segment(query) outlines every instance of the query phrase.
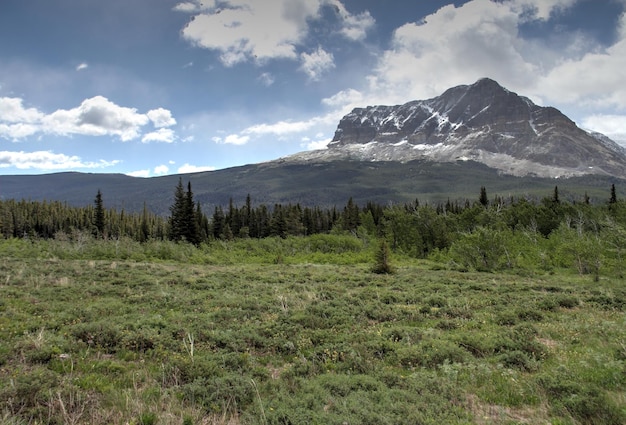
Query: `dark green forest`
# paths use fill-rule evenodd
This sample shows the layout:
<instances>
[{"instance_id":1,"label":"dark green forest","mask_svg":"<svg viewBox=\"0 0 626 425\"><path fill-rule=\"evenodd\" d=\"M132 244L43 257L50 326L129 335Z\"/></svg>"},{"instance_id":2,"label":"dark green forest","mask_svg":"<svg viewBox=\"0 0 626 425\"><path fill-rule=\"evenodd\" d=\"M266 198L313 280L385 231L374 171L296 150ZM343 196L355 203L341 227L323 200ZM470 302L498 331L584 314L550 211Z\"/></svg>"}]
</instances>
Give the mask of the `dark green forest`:
<instances>
[{"instance_id":1,"label":"dark green forest","mask_svg":"<svg viewBox=\"0 0 626 425\"><path fill-rule=\"evenodd\" d=\"M304 207L298 204L255 205L249 194L244 204L239 206L230 201L229 205L217 207L208 215L195 200L191 184L184 185L181 178L174 190L174 200L168 217L155 215L144 208L140 214L106 208L106 194L98 191L91 206L74 207L58 201L41 202L21 200L0 201L0 233L5 238L76 240L90 238L113 240L128 238L139 243L169 240L198 246L222 240L301 237L322 234L346 234L361 238L384 238L393 252L416 258L440 258L463 268L491 270L531 266L550 267L574 264L580 273L597 273L601 265L618 269L626 244L626 202L617 198L615 186L607 188L605 201L592 203L586 195L575 201L560 200L558 185L541 199L490 196L486 187L477 188L476 198L423 205L419 200L399 205L382 205L369 202L364 205L356 205L351 198L342 206L330 208Z\"/></svg>"}]
</instances>

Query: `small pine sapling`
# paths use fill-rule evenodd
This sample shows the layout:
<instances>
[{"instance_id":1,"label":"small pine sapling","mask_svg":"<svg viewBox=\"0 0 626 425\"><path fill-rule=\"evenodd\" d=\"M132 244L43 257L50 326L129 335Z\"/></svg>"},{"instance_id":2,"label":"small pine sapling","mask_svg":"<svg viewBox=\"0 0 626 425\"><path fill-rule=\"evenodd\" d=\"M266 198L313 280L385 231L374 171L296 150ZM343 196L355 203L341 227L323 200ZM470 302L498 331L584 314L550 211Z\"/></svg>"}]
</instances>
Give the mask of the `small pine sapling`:
<instances>
[{"instance_id":1,"label":"small pine sapling","mask_svg":"<svg viewBox=\"0 0 626 425\"><path fill-rule=\"evenodd\" d=\"M383 274L389 274L393 273L393 268L390 261L390 250L388 245L386 239L382 238L380 242L379 247L376 253L374 266L372 270L374 273Z\"/></svg>"}]
</instances>

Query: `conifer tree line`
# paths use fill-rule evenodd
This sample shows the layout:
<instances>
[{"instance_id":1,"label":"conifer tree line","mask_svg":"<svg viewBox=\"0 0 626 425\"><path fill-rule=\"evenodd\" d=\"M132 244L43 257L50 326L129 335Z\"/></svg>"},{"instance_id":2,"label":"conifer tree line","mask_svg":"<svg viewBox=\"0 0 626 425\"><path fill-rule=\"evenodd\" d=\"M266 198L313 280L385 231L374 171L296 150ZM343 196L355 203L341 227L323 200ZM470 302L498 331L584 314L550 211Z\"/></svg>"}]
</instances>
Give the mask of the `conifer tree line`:
<instances>
[{"instance_id":1,"label":"conifer tree line","mask_svg":"<svg viewBox=\"0 0 626 425\"><path fill-rule=\"evenodd\" d=\"M415 257L425 257L435 250L448 249L461 234L484 228L519 230L530 230L541 237L546 237L563 225L581 230L596 230L609 220L612 224L626 228L626 202L618 199L614 184L605 201L592 205L587 195L577 202L567 202L560 199L558 187L550 195L540 199L489 197L485 187L481 187L475 200L453 201L431 205L421 203L417 200L403 204L381 206L371 202L359 207L351 197L343 208L303 207L299 204L254 205L249 194L242 206L237 206L231 198L227 207L217 206L209 217L195 200L190 182L184 185L181 177L175 189L169 217L158 216L148 211L145 204L142 213L129 213L106 208L106 195L98 191L92 205L75 207L56 201L47 202L0 200L0 235L5 238L54 238L79 232L103 239L128 237L140 242L152 240L169 240L197 245L214 240L230 240L238 238L255 238L301 236L335 232L346 232L359 235L385 236L392 250L401 250Z\"/></svg>"}]
</instances>

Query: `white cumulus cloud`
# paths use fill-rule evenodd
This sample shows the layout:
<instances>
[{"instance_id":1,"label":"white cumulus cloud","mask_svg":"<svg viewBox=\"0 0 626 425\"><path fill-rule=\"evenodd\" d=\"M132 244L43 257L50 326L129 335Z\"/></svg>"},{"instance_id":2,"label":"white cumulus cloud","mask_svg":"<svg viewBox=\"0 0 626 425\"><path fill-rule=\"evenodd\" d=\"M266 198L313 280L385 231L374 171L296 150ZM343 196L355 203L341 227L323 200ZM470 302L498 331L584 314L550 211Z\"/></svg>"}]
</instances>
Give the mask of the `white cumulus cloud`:
<instances>
[{"instance_id":1,"label":"white cumulus cloud","mask_svg":"<svg viewBox=\"0 0 626 425\"><path fill-rule=\"evenodd\" d=\"M242 145L247 144L251 137L247 136L242 136L234 134L232 134L223 139L223 143L227 144L238 145Z\"/></svg>"},{"instance_id":2,"label":"white cumulus cloud","mask_svg":"<svg viewBox=\"0 0 626 425\"><path fill-rule=\"evenodd\" d=\"M149 169L144 169L142 170L138 170L127 173L128 176L135 177L146 178L150 177L151 174Z\"/></svg>"},{"instance_id":3,"label":"white cumulus cloud","mask_svg":"<svg viewBox=\"0 0 626 425\"><path fill-rule=\"evenodd\" d=\"M306 53L301 53L301 70L308 76L311 81L318 81L325 72L335 67L334 58L332 53L327 52L320 46L310 54Z\"/></svg>"},{"instance_id":4,"label":"white cumulus cloud","mask_svg":"<svg viewBox=\"0 0 626 425\"><path fill-rule=\"evenodd\" d=\"M166 165L160 165L154 168L154 174L157 175L164 175L168 173L169 171L169 167Z\"/></svg>"},{"instance_id":5,"label":"white cumulus cloud","mask_svg":"<svg viewBox=\"0 0 626 425\"><path fill-rule=\"evenodd\" d=\"M473 82L479 78L487 76L503 83L514 81L528 82L538 69L524 58L519 48L518 27L521 17L510 3L475 0L458 7L446 5L420 22L406 24L396 29L392 41L392 48L384 53L374 73L370 78L372 91L387 103L426 98L439 94L449 87Z\"/></svg>"},{"instance_id":6,"label":"white cumulus cloud","mask_svg":"<svg viewBox=\"0 0 626 425\"><path fill-rule=\"evenodd\" d=\"M604 134L615 141L626 145L626 115L613 115L609 114L605 115L599 114L592 115L585 118L582 123L582 127L594 131Z\"/></svg>"},{"instance_id":7,"label":"white cumulus cloud","mask_svg":"<svg viewBox=\"0 0 626 425\"><path fill-rule=\"evenodd\" d=\"M139 137L141 127L147 124L150 119L144 114L138 113L136 109L118 106L103 96L96 96L85 100L78 107L68 110L58 110L44 117L42 121L42 128L46 132L62 135L70 135L74 134L96 136L112 135L117 136L123 141L128 141Z\"/></svg>"},{"instance_id":8,"label":"white cumulus cloud","mask_svg":"<svg viewBox=\"0 0 626 425\"><path fill-rule=\"evenodd\" d=\"M327 138L323 138L323 135L317 135L316 140L312 140L307 137L302 139L302 146L309 150L315 150L326 149L331 139Z\"/></svg>"},{"instance_id":9,"label":"white cumulus cloud","mask_svg":"<svg viewBox=\"0 0 626 425\"><path fill-rule=\"evenodd\" d=\"M177 172L180 174L194 173L199 172L211 171L215 170L215 167L211 166L200 166L192 165L187 163L178 168Z\"/></svg>"},{"instance_id":10,"label":"white cumulus cloud","mask_svg":"<svg viewBox=\"0 0 626 425\"><path fill-rule=\"evenodd\" d=\"M458 7L453 4L446 5L418 22L404 24L394 31L389 49L383 52L372 72L366 79L366 84L358 90L346 89L324 100L324 104L335 107L346 105L398 104L417 99L426 99L440 94L447 88L462 84L470 84L485 76L491 78L508 88L529 97L537 103L571 107L576 112L584 108L613 107L626 109L626 13L621 14L617 40L611 46L601 46L592 38L575 31L565 34L559 33L559 43L551 44L549 38L543 39L541 44L534 39L522 37L522 26L533 22L541 24L575 4L577 0L506 0L500 1L472 0Z\"/></svg>"},{"instance_id":11,"label":"white cumulus cloud","mask_svg":"<svg viewBox=\"0 0 626 425\"><path fill-rule=\"evenodd\" d=\"M39 111L35 108L27 108L23 106L23 100L19 98L2 97L0 100L0 122L15 123L19 123L23 124L28 123L35 123L41 120L44 114Z\"/></svg>"},{"instance_id":12,"label":"white cumulus cloud","mask_svg":"<svg viewBox=\"0 0 626 425\"><path fill-rule=\"evenodd\" d=\"M173 143L176 138L175 134L173 130L168 128L159 128L158 130L145 134L142 138L143 143L157 142L166 143Z\"/></svg>"},{"instance_id":13,"label":"white cumulus cloud","mask_svg":"<svg viewBox=\"0 0 626 425\"><path fill-rule=\"evenodd\" d=\"M144 141L154 141L171 142L174 138L173 130L161 128L174 125L176 121L168 110L161 108L152 110L145 114L140 113L134 108L119 106L103 96L97 96L83 100L79 106L71 109L59 109L49 114L44 113L34 108L27 108L23 106L23 100L19 98L0 98L0 137L13 140L17 140L38 134L49 134L65 136L79 135L88 136L117 136L123 141L129 141L140 137L144 127L151 121L159 130L144 136Z\"/></svg>"},{"instance_id":14,"label":"white cumulus cloud","mask_svg":"<svg viewBox=\"0 0 626 425\"><path fill-rule=\"evenodd\" d=\"M266 123L254 125L247 128L242 132L246 134L263 135L271 134L280 136L293 133L297 133L308 130L315 124L315 120L309 120L307 121L295 121L297 122L282 121L272 124L266 124Z\"/></svg>"},{"instance_id":15,"label":"white cumulus cloud","mask_svg":"<svg viewBox=\"0 0 626 425\"><path fill-rule=\"evenodd\" d=\"M355 40L363 39L367 30L373 26L374 20L367 11L357 15L350 14L339 0L228 0L207 4L200 0L195 1L179 3L173 10L192 14L193 18L182 30L183 37L196 46L221 52L220 59L225 66L232 66L241 62L251 61L259 63L273 59L298 59L298 49L304 42L309 30L309 25L312 20L318 20L321 16L321 8L331 6L339 12L340 29L339 33L348 38Z\"/></svg>"},{"instance_id":16,"label":"white cumulus cloud","mask_svg":"<svg viewBox=\"0 0 626 425\"><path fill-rule=\"evenodd\" d=\"M163 108L159 108L157 109L148 111L146 115L152 122L154 126L158 128L163 127L168 127L172 126L176 124L176 120L172 116L171 111L167 110Z\"/></svg>"},{"instance_id":17,"label":"white cumulus cloud","mask_svg":"<svg viewBox=\"0 0 626 425\"><path fill-rule=\"evenodd\" d=\"M349 39L357 41L362 40L367 36L367 31L371 29L375 24L375 20L367 10L357 15L350 14L345 7L340 1L336 0L331 2L335 7L337 11L343 19L344 24L341 30L342 35Z\"/></svg>"},{"instance_id":18,"label":"white cumulus cloud","mask_svg":"<svg viewBox=\"0 0 626 425\"><path fill-rule=\"evenodd\" d=\"M58 154L48 151L37 151L33 152L15 151L0 151L0 168L13 167L20 169L55 170L66 169L86 169L103 168L113 166L121 161L107 161L101 160L97 162L83 162L79 156L70 156L63 154Z\"/></svg>"}]
</instances>

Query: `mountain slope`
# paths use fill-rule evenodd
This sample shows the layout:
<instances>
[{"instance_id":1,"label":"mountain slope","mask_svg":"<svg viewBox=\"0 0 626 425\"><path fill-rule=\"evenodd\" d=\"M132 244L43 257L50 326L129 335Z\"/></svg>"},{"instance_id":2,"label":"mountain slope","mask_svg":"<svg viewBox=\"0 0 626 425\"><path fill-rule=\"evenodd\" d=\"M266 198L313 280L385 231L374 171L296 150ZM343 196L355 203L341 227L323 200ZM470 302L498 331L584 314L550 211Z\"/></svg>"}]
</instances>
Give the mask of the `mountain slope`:
<instances>
[{"instance_id":1,"label":"mountain slope","mask_svg":"<svg viewBox=\"0 0 626 425\"><path fill-rule=\"evenodd\" d=\"M239 206L243 206L249 193L254 205L265 204L271 207L276 203L298 203L304 206L343 207L351 196L359 206L371 201L382 204L410 202L418 199L423 203L433 203L454 200L477 199L481 186L486 186L489 197L528 196L538 198L552 195L554 186L558 185L562 200L580 200L586 192L594 202L605 202L609 198L611 184L616 184L619 199L625 196L626 180L600 175L590 175L558 180L528 176L522 177L500 174L494 169L473 161L461 161L447 163L419 160L405 162L336 160L302 163L276 161L195 174L165 176L145 179L113 174L58 173L46 175L20 176L0 176L0 199L23 199L36 201L57 200L78 206L93 205L98 188L102 191L105 208L123 209L129 212L141 212L145 204L150 211L162 215L169 215L169 208L173 203L175 189L179 179L191 182L195 200L200 203L205 213L212 214L216 206L228 206L230 198Z\"/></svg>"},{"instance_id":2,"label":"mountain slope","mask_svg":"<svg viewBox=\"0 0 626 425\"><path fill-rule=\"evenodd\" d=\"M483 163L504 173L521 176L564 177L588 174L601 174L626 177L626 150L606 137L586 132L555 108L537 106L533 102L502 87L497 82L484 78L469 86L465 85L452 88L435 98L393 106L377 106L355 109L341 120L334 137L326 150L301 153L287 159L293 161L315 161L348 158L371 161L405 161L424 159L441 162L472 160Z\"/></svg>"}]
</instances>

